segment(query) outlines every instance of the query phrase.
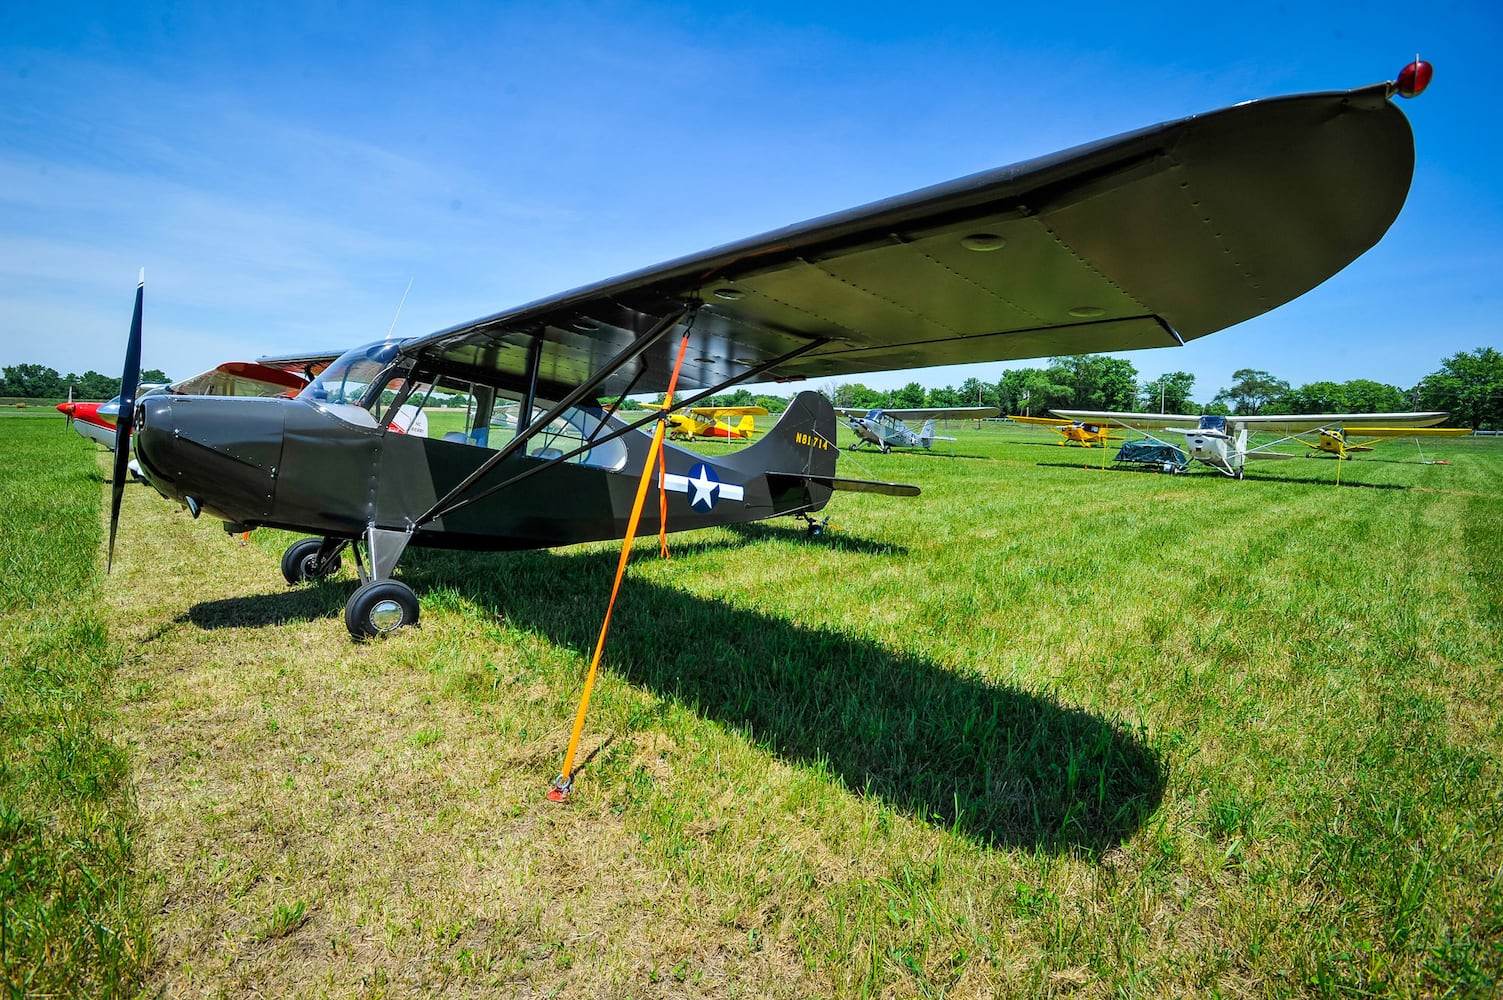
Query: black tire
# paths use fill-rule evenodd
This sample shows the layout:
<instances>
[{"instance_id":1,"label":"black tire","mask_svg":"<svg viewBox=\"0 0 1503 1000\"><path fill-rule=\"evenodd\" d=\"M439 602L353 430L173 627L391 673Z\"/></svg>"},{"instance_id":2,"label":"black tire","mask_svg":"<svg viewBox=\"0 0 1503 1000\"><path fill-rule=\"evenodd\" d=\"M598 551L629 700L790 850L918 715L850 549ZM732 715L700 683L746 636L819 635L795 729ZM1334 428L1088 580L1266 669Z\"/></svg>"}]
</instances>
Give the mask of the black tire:
<instances>
[{"instance_id":1,"label":"black tire","mask_svg":"<svg viewBox=\"0 0 1503 1000\"><path fill-rule=\"evenodd\" d=\"M413 591L404 584L393 580L367 582L358 587L347 602L345 616L347 628L353 638L360 640L386 636L401 628L416 624L419 616L419 603Z\"/></svg>"},{"instance_id":2,"label":"black tire","mask_svg":"<svg viewBox=\"0 0 1503 1000\"><path fill-rule=\"evenodd\" d=\"M285 579L290 586L327 577L340 569L342 564L340 556L336 554L320 571L316 569L318 555L323 545L323 540L316 538L305 538L293 543L284 552L281 563L281 568Z\"/></svg>"}]
</instances>

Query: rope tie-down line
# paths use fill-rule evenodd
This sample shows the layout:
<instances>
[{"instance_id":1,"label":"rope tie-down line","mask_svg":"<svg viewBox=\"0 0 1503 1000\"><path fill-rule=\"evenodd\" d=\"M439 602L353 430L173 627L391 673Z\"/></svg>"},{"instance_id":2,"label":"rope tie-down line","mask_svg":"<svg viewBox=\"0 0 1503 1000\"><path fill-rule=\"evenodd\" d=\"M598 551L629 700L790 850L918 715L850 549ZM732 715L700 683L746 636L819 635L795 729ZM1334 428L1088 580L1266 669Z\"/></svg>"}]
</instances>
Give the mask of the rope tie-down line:
<instances>
[{"instance_id":1,"label":"rope tie-down line","mask_svg":"<svg viewBox=\"0 0 1503 1000\"><path fill-rule=\"evenodd\" d=\"M658 479L660 520L660 551L665 558L668 554L666 535L666 495L664 476L666 463L662 448L667 429L667 414L671 404L692 328L692 320L684 332L665 396L663 414L656 423L652 442L638 485L627 527L609 600L588 672L586 676L570 739L559 775L553 781L547 796L550 801L567 802L571 793L575 760L593 687L595 682L615 602L619 592L649 486L655 473Z\"/></svg>"}]
</instances>

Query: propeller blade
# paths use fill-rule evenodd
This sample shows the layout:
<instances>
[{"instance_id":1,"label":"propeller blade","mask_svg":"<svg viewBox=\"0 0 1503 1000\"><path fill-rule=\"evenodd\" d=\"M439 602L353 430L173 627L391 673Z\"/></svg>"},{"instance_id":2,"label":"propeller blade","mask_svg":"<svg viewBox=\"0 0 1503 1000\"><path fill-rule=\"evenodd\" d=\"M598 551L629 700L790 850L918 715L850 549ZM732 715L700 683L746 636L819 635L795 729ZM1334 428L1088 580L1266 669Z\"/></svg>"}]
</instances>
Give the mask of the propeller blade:
<instances>
[{"instance_id":1,"label":"propeller blade","mask_svg":"<svg viewBox=\"0 0 1503 1000\"><path fill-rule=\"evenodd\" d=\"M123 371L119 410L117 415L112 486L110 531L107 555L107 574L111 568L120 510L130 457L131 431L133 426L136 391L139 383L144 289L144 267L139 276Z\"/></svg>"}]
</instances>

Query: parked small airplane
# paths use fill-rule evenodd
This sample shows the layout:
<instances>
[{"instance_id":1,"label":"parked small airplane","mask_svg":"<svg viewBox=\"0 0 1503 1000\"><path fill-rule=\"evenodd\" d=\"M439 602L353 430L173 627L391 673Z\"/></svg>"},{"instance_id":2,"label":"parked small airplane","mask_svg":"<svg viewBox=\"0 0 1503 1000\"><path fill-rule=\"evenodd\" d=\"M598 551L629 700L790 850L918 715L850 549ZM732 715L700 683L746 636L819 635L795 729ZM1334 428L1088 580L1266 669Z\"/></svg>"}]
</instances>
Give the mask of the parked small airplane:
<instances>
[{"instance_id":1,"label":"parked small airplane","mask_svg":"<svg viewBox=\"0 0 1503 1000\"><path fill-rule=\"evenodd\" d=\"M1290 440L1302 440L1298 435L1324 431L1339 431L1344 425L1380 423L1395 430L1403 424L1416 429L1443 422L1449 414L1445 411L1363 414L1258 415L1240 416L1155 414L1123 412L1060 410L1050 411L1067 419L1096 421L1137 431L1161 443L1154 431L1183 434L1189 458L1211 467L1232 478L1242 479L1247 461L1290 459L1298 456L1270 450ZM1284 439L1248 448L1248 434L1253 430L1285 434Z\"/></svg>"},{"instance_id":2,"label":"parked small airplane","mask_svg":"<svg viewBox=\"0 0 1503 1000\"><path fill-rule=\"evenodd\" d=\"M56 409L65 415L68 425L85 438L96 442L112 450L115 446L116 428L121 396L117 395L106 402L87 402L70 400L56 405ZM138 398L166 388L164 383L142 383L137 390Z\"/></svg>"},{"instance_id":3,"label":"parked small airplane","mask_svg":"<svg viewBox=\"0 0 1503 1000\"><path fill-rule=\"evenodd\" d=\"M674 531L788 515L811 520L838 488L913 496L914 487L836 478L835 411L821 394L804 391L759 442L713 460L665 442L660 413L627 423L617 409L629 395L664 392L677 412L745 382L829 377L882 370L1183 344L1272 309L1326 280L1381 239L1404 203L1415 163L1412 131L1391 98L1422 91L1431 69L1416 60L1394 82L1341 91L1246 102L808 221L422 336L355 347L333 362L293 399L156 394L136 401L144 278L138 286L124 369L118 444L135 428L135 452L150 483L163 495L236 531L262 525L310 534L284 552L281 572L290 583L329 576L351 550L360 581L345 607L352 636L379 635L418 621L418 597L393 574L408 545L488 550L547 547L657 530ZM463 430L437 437L388 429L403 406L419 407L433 390L467 393L472 402ZM113 556L127 448L116 447L109 547ZM492 434L491 414L506 399L519 401L517 427ZM641 502L656 481L661 503Z\"/></svg>"},{"instance_id":4,"label":"parked small airplane","mask_svg":"<svg viewBox=\"0 0 1503 1000\"><path fill-rule=\"evenodd\" d=\"M1107 441L1123 439L1109 435L1108 428L1096 423L1054 418L1009 415L1008 419L1015 422L1036 424L1049 426L1063 437L1056 443L1062 446L1077 442L1086 448L1097 444L1105 445Z\"/></svg>"},{"instance_id":5,"label":"parked small airplane","mask_svg":"<svg viewBox=\"0 0 1503 1000\"><path fill-rule=\"evenodd\" d=\"M1321 428L1313 440L1300 437L1299 441L1312 451L1306 455L1311 458L1316 451L1334 455L1339 459L1349 459L1354 453L1374 451L1372 443L1387 438L1456 437L1468 436L1472 432L1467 428L1407 427L1350 425L1338 428Z\"/></svg>"},{"instance_id":6,"label":"parked small airplane","mask_svg":"<svg viewBox=\"0 0 1503 1000\"><path fill-rule=\"evenodd\" d=\"M718 406L689 408L669 414L669 438L673 440L692 440L697 438L734 439L749 438L758 432L753 419L757 416L767 416L769 411L760 405L745 406ZM672 408L662 404L649 403L642 405L649 409L663 410ZM730 423L729 417L741 418L734 424Z\"/></svg>"},{"instance_id":7,"label":"parked small airplane","mask_svg":"<svg viewBox=\"0 0 1503 1000\"><path fill-rule=\"evenodd\" d=\"M915 447L930 448L934 440L954 441L954 437L935 435L934 430L934 419L960 418L981 419L996 416L1001 411L994 407L963 407L955 408L870 409L864 410L843 408L836 411L846 418L857 439L848 447L852 450L869 443L877 446L884 454L894 447ZM925 421L920 431L915 432L904 423L904 418Z\"/></svg>"}]
</instances>

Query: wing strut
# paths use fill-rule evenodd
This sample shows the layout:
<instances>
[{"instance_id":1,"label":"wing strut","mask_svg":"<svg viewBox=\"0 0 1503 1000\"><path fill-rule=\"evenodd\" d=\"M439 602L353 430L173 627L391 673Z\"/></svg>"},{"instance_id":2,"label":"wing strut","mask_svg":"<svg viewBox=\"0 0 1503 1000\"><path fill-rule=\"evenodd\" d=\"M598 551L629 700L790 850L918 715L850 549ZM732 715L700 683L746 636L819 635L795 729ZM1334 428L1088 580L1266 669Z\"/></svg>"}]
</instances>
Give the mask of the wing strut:
<instances>
[{"instance_id":1,"label":"wing strut","mask_svg":"<svg viewBox=\"0 0 1503 1000\"><path fill-rule=\"evenodd\" d=\"M628 347L619 353L547 411L533 421L434 504L414 522L414 527L422 526L445 513L451 503L498 464L522 447L543 428L592 392L610 376L635 359L659 341L687 315L697 310L699 303L693 302L665 317Z\"/></svg>"},{"instance_id":2,"label":"wing strut","mask_svg":"<svg viewBox=\"0 0 1503 1000\"><path fill-rule=\"evenodd\" d=\"M496 462L493 458L447 495L415 524L420 525L439 517L445 516L512 486L558 463L564 462L599 445L616 439L647 424L665 417L671 410L665 409L620 427L608 434L597 438L592 436L590 440L548 461L539 463L511 477L472 496L449 503L455 495L481 477ZM727 380L703 390L682 403L672 407L673 411L689 406L736 384L750 379L827 343L828 339L817 339L775 358L771 359Z\"/></svg>"}]
</instances>

